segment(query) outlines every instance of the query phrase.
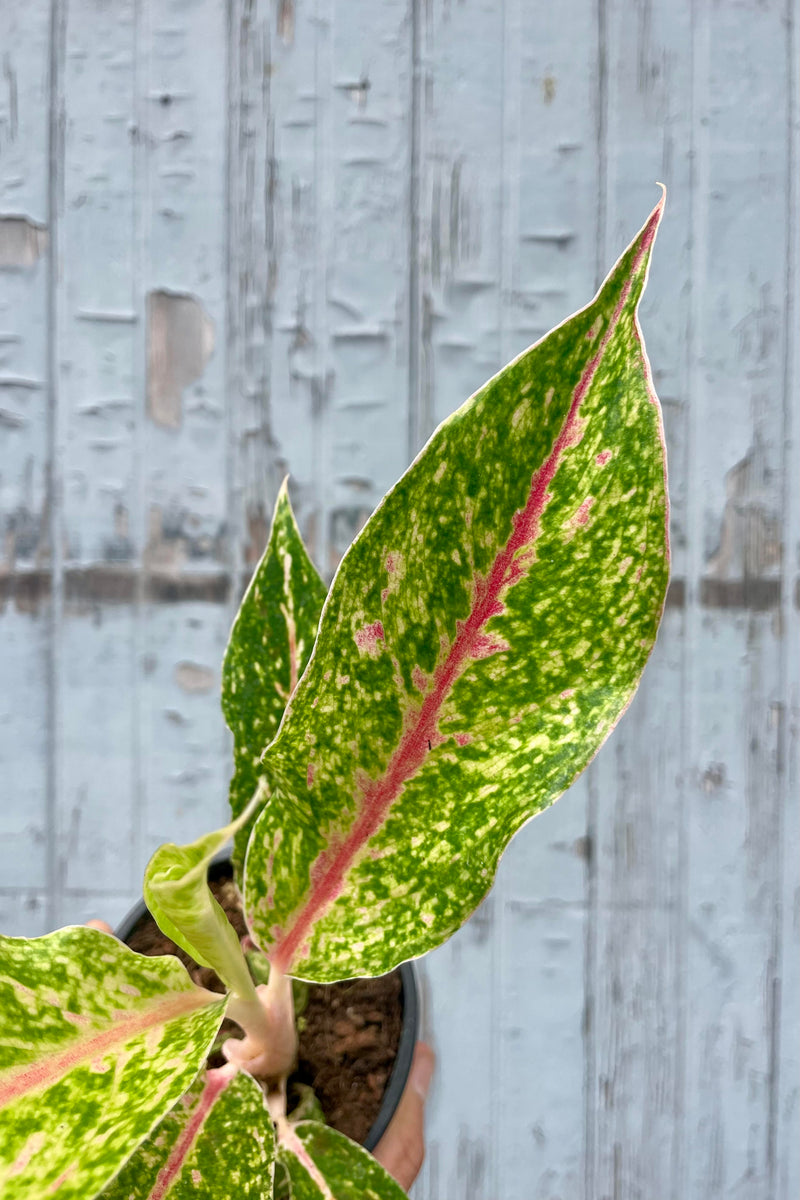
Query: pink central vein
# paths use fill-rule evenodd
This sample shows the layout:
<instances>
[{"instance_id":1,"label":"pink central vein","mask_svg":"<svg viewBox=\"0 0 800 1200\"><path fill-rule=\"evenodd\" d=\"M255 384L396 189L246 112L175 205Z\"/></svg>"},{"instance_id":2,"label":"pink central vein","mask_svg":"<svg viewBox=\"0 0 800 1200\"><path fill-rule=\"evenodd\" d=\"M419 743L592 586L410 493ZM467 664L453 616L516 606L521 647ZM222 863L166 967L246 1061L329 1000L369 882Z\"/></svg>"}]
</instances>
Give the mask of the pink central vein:
<instances>
[{"instance_id":1,"label":"pink central vein","mask_svg":"<svg viewBox=\"0 0 800 1200\"><path fill-rule=\"evenodd\" d=\"M639 248L607 328L592 359L587 364L574 391L566 418L546 460L534 473L525 507L513 515L511 536L496 557L486 580L477 578L473 606L466 620L458 625L457 634L444 661L433 671L432 684L414 720L408 726L388 762L383 775L362 785L363 800L358 817L344 839L321 853L311 868L309 896L277 939L269 957L280 970L287 971L319 914L340 896L347 873L372 836L380 829L403 786L422 766L438 738L438 719L450 689L471 659L482 656L475 653L487 621L503 612L502 595L523 576L530 560L523 552L538 538L540 520L549 497L548 490L564 453L573 443L579 411L598 369L609 342L621 318L636 272L653 243L663 207L660 201L644 229Z\"/></svg>"},{"instance_id":2,"label":"pink central vein","mask_svg":"<svg viewBox=\"0 0 800 1200\"><path fill-rule=\"evenodd\" d=\"M172 1185L184 1167L187 1158L201 1131L202 1127L207 1119L215 1102L236 1076L237 1070L231 1063L227 1065L207 1072L206 1083L195 1108L172 1148L165 1164L159 1172L154 1185L147 1200L163 1200Z\"/></svg>"},{"instance_id":3,"label":"pink central vein","mask_svg":"<svg viewBox=\"0 0 800 1200\"><path fill-rule=\"evenodd\" d=\"M186 993L170 998L143 1012L134 1012L117 1021L110 1027L90 1036L78 1039L66 1049L51 1054L41 1060L16 1070L12 1069L0 1082L0 1108L32 1091L53 1085L78 1066L96 1060L110 1051L117 1049L129 1039L207 1005L210 993Z\"/></svg>"}]
</instances>

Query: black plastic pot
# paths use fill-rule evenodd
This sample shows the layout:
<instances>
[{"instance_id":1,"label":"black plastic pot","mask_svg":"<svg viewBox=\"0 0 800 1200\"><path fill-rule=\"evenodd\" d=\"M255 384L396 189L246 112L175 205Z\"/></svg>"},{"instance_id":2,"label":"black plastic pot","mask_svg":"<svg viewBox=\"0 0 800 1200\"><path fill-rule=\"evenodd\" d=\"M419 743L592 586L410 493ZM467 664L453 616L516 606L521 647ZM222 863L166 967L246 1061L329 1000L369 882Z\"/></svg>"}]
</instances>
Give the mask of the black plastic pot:
<instances>
[{"instance_id":1,"label":"black plastic pot","mask_svg":"<svg viewBox=\"0 0 800 1200\"><path fill-rule=\"evenodd\" d=\"M373 1150L385 1131L398 1105L407 1081L418 1033L419 1016L418 990L415 970L412 963L408 962L400 965L402 991L403 1023L396 1057L378 1114L363 1143L366 1150ZM140 900L125 916L115 931L117 938L125 943L141 919L149 912L144 900ZM208 876L210 881L233 874L232 864L227 857L221 856L210 865Z\"/></svg>"}]
</instances>

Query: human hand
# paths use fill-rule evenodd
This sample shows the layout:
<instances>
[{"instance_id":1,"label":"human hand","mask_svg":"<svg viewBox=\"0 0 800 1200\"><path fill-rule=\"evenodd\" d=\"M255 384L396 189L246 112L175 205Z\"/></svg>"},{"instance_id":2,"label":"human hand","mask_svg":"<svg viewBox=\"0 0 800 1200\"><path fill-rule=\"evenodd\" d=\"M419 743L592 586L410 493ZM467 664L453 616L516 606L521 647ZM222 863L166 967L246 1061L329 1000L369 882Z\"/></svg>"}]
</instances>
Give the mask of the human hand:
<instances>
[{"instance_id":1,"label":"human hand","mask_svg":"<svg viewBox=\"0 0 800 1200\"><path fill-rule=\"evenodd\" d=\"M420 1171L425 1156L424 1129L424 1108L435 1064L434 1052L425 1042L418 1042L415 1048L408 1079L397 1109L387 1129L374 1150L374 1157L405 1191L410 1188ZM87 926L108 933L113 933L111 926L105 921L94 919L86 922Z\"/></svg>"},{"instance_id":2,"label":"human hand","mask_svg":"<svg viewBox=\"0 0 800 1200\"><path fill-rule=\"evenodd\" d=\"M374 1157L395 1179L406 1192L415 1180L421 1168L425 1154L424 1131L424 1108L435 1064L434 1052L425 1042L417 1042L408 1079L397 1109L387 1129L374 1151Z\"/></svg>"}]
</instances>

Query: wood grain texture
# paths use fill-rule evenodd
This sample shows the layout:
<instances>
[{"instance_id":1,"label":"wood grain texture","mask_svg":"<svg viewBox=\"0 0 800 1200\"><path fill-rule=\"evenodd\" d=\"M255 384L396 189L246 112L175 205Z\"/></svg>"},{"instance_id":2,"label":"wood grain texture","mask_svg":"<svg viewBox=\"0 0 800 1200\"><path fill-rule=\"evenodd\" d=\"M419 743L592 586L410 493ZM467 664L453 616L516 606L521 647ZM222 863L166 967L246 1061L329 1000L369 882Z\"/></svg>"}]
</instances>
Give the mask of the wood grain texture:
<instances>
[{"instance_id":1,"label":"wood grain texture","mask_svg":"<svg viewBox=\"0 0 800 1200\"><path fill-rule=\"evenodd\" d=\"M687 632L689 723L684 770L688 772L686 831L686 936L683 952L687 978L685 1036L685 1097L691 1106L683 1161L683 1189L688 1195L725 1196L740 1190L755 1197L778 1195L774 1141L778 968L776 956L780 902L781 813L789 801L777 770L782 657L778 612L698 611L696 590ZM785 128L774 117L787 88L784 7L772 4L749 12L746 23L730 9L707 10L696 27L694 94L699 126L696 134L695 255L692 277L699 285L693 316L695 366L688 469L692 528L690 568L695 590L700 572L727 580L769 577L780 570L780 522L786 402L767 400L782 393L783 369L778 297L786 259L785 196L789 183ZM752 236L754 222L773 231L765 240ZM759 162L758 180L747 165L755 154ZM729 1138L733 1128L742 1130L735 1145Z\"/></svg>"},{"instance_id":2,"label":"wood grain texture","mask_svg":"<svg viewBox=\"0 0 800 1200\"><path fill-rule=\"evenodd\" d=\"M52 45L51 115L56 163L52 169L51 243L53 252L51 343L54 404L52 415L53 535L58 552L54 557L54 617L51 652L55 715L51 753L53 761L53 902L59 911L73 889L111 891L133 885L136 876L131 851L135 820L134 787L137 746L134 712L136 614L133 601L112 605L100 594L87 604L74 600L66 583L68 571L96 563L125 563L133 555L128 514L136 509L135 478L137 401L135 396L136 318L133 276L135 179L130 129L133 111L136 32L133 2L97 15L96 5L81 2L54 8L57 32ZM107 48L101 56L92 52L99 38Z\"/></svg>"},{"instance_id":3,"label":"wood grain texture","mask_svg":"<svg viewBox=\"0 0 800 1200\"><path fill-rule=\"evenodd\" d=\"M286 471L302 529L326 577L366 516L439 421L502 364L585 300L654 201L659 178L670 194L641 318L663 406L670 458L674 581L659 643L636 701L603 753L568 795L519 834L502 862L496 889L463 931L424 962L427 1026L441 1060L429 1107L429 1156L415 1192L426 1200L710 1198L793 1200L800 1188L798 766L800 762L798 196L800 32L792 0L710 5L691 0L572 0L550 8L517 0L119 0L12 0L0 6L0 528L0 828L8 862L0 890L0 925L24 935L94 914L116 919L135 896L146 857L159 840L191 838L222 820L231 750L218 705L219 666L237 598L266 538L271 504Z\"/></svg>"},{"instance_id":4,"label":"wood grain texture","mask_svg":"<svg viewBox=\"0 0 800 1200\"><path fill-rule=\"evenodd\" d=\"M225 822L229 740L219 709L220 666L233 609L230 474L237 466L231 460L227 351L228 247L228 17L218 0L150 0L141 6L137 106L141 211L139 222L141 287L146 307L145 346L148 402L141 435L140 510L143 567L150 576L177 585L191 571L200 585L192 599L179 604L163 604L153 595L143 604L138 658L142 861L165 839L182 842ZM174 349L169 361L154 352L161 341ZM227 576L227 588L211 595L220 576ZM172 396L159 417L158 396Z\"/></svg>"},{"instance_id":5,"label":"wood grain texture","mask_svg":"<svg viewBox=\"0 0 800 1200\"><path fill-rule=\"evenodd\" d=\"M589 953L592 965L585 1003L591 1015L588 1034L586 1196L614 1196L623 1182L632 1195L679 1194L684 1120L681 1047L683 1018L681 900L686 877L683 839L685 804L680 770L685 612L669 610L656 649L632 708L592 768L588 837L595 851L589 869ZM607 260L642 204L652 178L667 185L671 216L642 306L642 323L665 416L671 489L671 533L674 574L682 575L685 561L684 507L688 345L684 293L688 283L691 57L683 49L692 42L689 5L639 6L634 20L629 6L612 2L599 9L599 45L603 63L598 130L602 159L602 224L598 230L601 261Z\"/></svg>"},{"instance_id":6,"label":"wood grain texture","mask_svg":"<svg viewBox=\"0 0 800 1200\"><path fill-rule=\"evenodd\" d=\"M800 992L800 888L797 881L797 848L800 840L800 719L800 626L793 608L797 596L791 570L783 570L781 599L781 626L784 635L778 760L776 764L782 795L779 843L782 847L778 937L778 1007L780 1024L772 1031L775 1066L773 1094L772 1151L777 1196L790 1197L800 1178L800 1140L796 1136L800 1107L800 1030L798 1026L796 997ZM800 440L800 414L796 400L800 392L800 340L796 336L799 316L800 244L796 214L800 197L800 133L798 75L800 68L800 21L789 7L786 44L787 90L786 100L788 185L785 197L787 240L782 337L784 435L782 524L784 555L792 555L800 542L800 474L796 469Z\"/></svg>"},{"instance_id":7,"label":"wood grain texture","mask_svg":"<svg viewBox=\"0 0 800 1200\"><path fill-rule=\"evenodd\" d=\"M39 596L35 581L49 559L48 316L48 263L46 245L39 241L41 253L20 263L18 235L14 235L14 247L9 246L0 269L0 574L3 678L21 682L22 690L7 686L0 704L0 756L4 778L0 816L3 845L10 849L9 885L45 890L48 885L48 791L50 598ZM2 49L2 84L0 88L0 244L9 233L8 218L48 235L48 122L47 83L50 52L50 25L47 5L37 3L14 15L5 7L0 15L0 45ZM19 755L27 764L24 771L11 770ZM25 909L26 924L35 909ZM47 920L42 907L38 920Z\"/></svg>"}]
</instances>

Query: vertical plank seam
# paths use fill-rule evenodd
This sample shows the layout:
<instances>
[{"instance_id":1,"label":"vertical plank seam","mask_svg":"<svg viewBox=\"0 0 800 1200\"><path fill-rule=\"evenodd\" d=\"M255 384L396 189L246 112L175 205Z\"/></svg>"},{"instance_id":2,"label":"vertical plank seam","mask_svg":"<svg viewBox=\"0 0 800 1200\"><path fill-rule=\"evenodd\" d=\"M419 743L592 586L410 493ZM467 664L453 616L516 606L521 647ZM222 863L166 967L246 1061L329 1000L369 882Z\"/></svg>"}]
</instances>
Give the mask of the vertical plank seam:
<instances>
[{"instance_id":1,"label":"vertical plank seam","mask_svg":"<svg viewBox=\"0 0 800 1200\"><path fill-rule=\"evenodd\" d=\"M695 322L699 314L696 303L695 246L697 191L696 33L697 27L697 0L691 0L689 42L689 117L690 137L688 179L689 292L685 325L686 435L682 468L687 488L686 506L687 580L686 608L681 619L680 677L683 702L678 733L679 740L677 845L677 879L673 967L675 1024L673 1118L670 1159L671 1195L677 1200L686 1194L686 1117L688 962L687 940L689 933L688 900L688 783L691 770L691 731L694 719L690 646L694 645L697 636L696 591L699 572L696 559L700 544L700 532L697 495L692 483L696 456L697 430L692 418L697 374L695 366Z\"/></svg>"},{"instance_id":2,"label":"vertical plank seam","mask_svg":"<svg viewBox=\"0 0 800 1200\"><path fill-rule=\"evenodd\" d=\"M241 431L240 408L244 401L242 358L237 340L237 330L244 317L240 300L240 287L234 243L238 233L237 188L242 119L236 94L236 81L242 79L244 71L238 52L242 19L237 0L226 0L226 146L225 150L226 194L224 264L225 276L225 353L224 376L226 383L226 515L228 554L231 580L230 593L228 600L229 624L233 623L243 580L243 558L242 549L246 521L237 493L236 478L244 475L243 469L237 470Z\"/></svg>"},{"instance_id":3,"label":"vertical plank seam","mask_svg":"<svg viewBox=\"0 0 800 1200\"><path fill-rule=\"evenodd\" d=\"M489 1198L500 1196L500 1166L504 1149L502 1135L507 1123L502 1120L502 1101L506 1074L502 1022L504 1005L503 984L506 978L507 950L506 906L508 898L508 872L499 871L495 884L496 896L493 906L493 934L490 944L492 983L489 1002L490 1050L489 1144L491 1148L487 1190ZM506 308L511 296L511 261L510 248L513 236L519 233L514 228L512 208L510 203L511 179L519 180L519 171L509 172L509 160L514 152L510 144L511 100L509 89L516 86L516 65L512 56L508 30L515 23L509 19L509 7L514 0L502 0L500 15L500 40L503 68L500 86L500 159L498 240L498 359L493 369L499 370L508 359L508 325ZM531 1063L532 1074L536 1067Z\"/></svg>"},{"instance_id":4,"label":"vertical plank seam","mask_svg":"<svg viewBox=\"0 0 800 1200\"><path fill-rule=\"evenodd\" d=\"M598 173L596 226L595 231L596 254L595 263L595 289L599 288L606 274L608 169L607 164L608 142L608 29L607 0L597 0L597 93L596 142Z\"/></svg>"},{"instance_id":5,"label":"vertical plank seam","mask_svg":"<svg viewBox=\"0 0 800 1200\"><path fill-rule=\"evenodd\" d=\"M46 885L45 916L48 929L58 924L62 882L59 876L58 834L59 796L61 781L61 720L60 687L61 642L64 602L63 585L62 500L61 460L63 437L59 399L59 224L63 178L63 67L66 39L66 0L51 0L49 29L48 156L48 182L47 199L49 242L47 265L48 458L47 475L51 581L51 594L47 675L47 722L48 736L47 793L45 799L46 836Z\"/></svg>"},{"instance_id":6,"label":"vertical plank seam","mask_svg":"<svg viewBox=\"0 0 800 1200\"><path fill-rule=\"evenodd\" d=\"M680 624L681 639L679 669L683 698L679 730L679 760L676 789L678 802L677 829L677 876L675 926L672 955L676 1043L674 1048L673 1093L672 1101L673 1123L670 1154L671 1194L676 1200L684 1193L684 1126L686 1071L686 1028L685 1009L687 997L686 978L687 959L685 941L688 932L687 895L688 882L687 871L688 835L686 826L688 761L690 744L687 699L690 695L688 640L689 619L684 611ZM689 56L689 94L688 103L690 138L688 178L688 235L691 243L694 217L695 187L694 35L695 27L695 0L690 6ZM684 376L689 392L685 402L687 435L682 468L687 484L687 507L691 496L690 451L691 394L693 341L693 314L691 298L694 292L694 279L690 265L689 276L689 302L686 309ZM687 607L693 602L691 581L687 589ZM687 541L691 547L691 534L687 533ZM687 575L691 579L691 572L687 567Z\"/></svg>"},{"instance_id":7,"label":"vertical plank seam","mask_svg":"<svg viewBox=\"0 0 800 1200\"><path fill-rule=\"evenodd\" d=\"M147 317L144 285L144 200L141 192L147 181L144 158L146 113L143 101L147 88L141 74L147 58L142 52L144 17L143 0L133 0L133 116L135 133L131 150L133 185L132 208L132 255L131 310L136 313L133 354L133 423L132 440L133 474L133 534L136 558L135 584L133 606L133 634L131 647L133 691L131 706L132 772L132 810L131 889L139 890L138 872L143 871L145 851L145 787L143 731L143 712L144 700L141 683L144 643L144 586L146 521L143 464L143 444L147 399Z\"/></svg>"},{"instance_id":8,"label":"vertical plank seam","mask_svg":"<svg viewBox=\"0 0 800 1200\"><path fill-rule=\"evenodd\" d=\"M330 528L329 499L330 477L328 458L330 453L328 355L328 276L330 267L329 216L333 203L332 173L335 161L333 142L333 122L329 116L333 89L332 45L335 14L335 0L316 0L314 27L314 78L315 106L314 147L316 256L312 298L316 343L314 388L312 392L313 450L312 458L318 501L319 525L319 557L324 579L330 576Z\"/></svg>"},{"instance_id":9,"label":"vertical plank seam","mask_svg":"<svg viewBox=\"0 0 800 1200\"><path fill-rule=\"evenodd\" d=\"M583 1122L584 1128L584 1161L583 1178L584 1200L595 1200L596 1160L596 1111L597 1079L596 1012L594 989L597 973L597 915L598 893L597 863L598 797L596 767L590 763L586 773L587 805L586 809L587 841L588 850L585 873L585 922L583 1022L584 1070Z\"/></svg>"},{"instance_id":10,"label":"vertical plank seam","mask_svg":"<svg viewBox=\"0 0 800 1200\"><path fill-rule=\"evenodd\" d=\"M796 261L797 247L797 174L799 166L796 156L795 113L797 98L797 75L794 0L787 0L784 24L786 43L786 157L787 169L786 212L785 309L783 359L783 468L781 484L781 507L784 523L782 543L780 641L788 638L796 618L792 608L792 585L791 550L795 543L792 527L796 510L790 482L795 475L793 406L797 395L796 381L793 377L795 340L797 333L796 307L797 297ZM777 771L778 799L776 818L777 871L772 954L774 966L770 1038L768 1135L767 1158L770 1195L778 1195L778 1181L781 1068L781 1035L785 993L783 988L785 859L783 851L784 835L784 806L793 802L787 758L787 722L791 703L790 644L779 648L778 680L779 688Z\"/></svg>"},{"instance_id":11,"label":"vertical plank seam","mask_svg":"<svg viewBox=\"0 0 800 1200\"><path fill-rule=\"evenodd\" d=\"M595 1200L597 1178L596 1165L597 1032L596 1027L596 1008L594 990L597 977L597 946L599 922L597 862L599 854L598 839L599 808L597 770L595 764L590 764L587 770L587 834L589 850L585 875L586 926L585 931L583 1019L584 1027L584 1112L583 1116L584 1154L583 1186L585 1200ZM607 0L597 0L596 15L596 49L597 53L596 120L597 207L595 225L595 288L599 287L606 271L608 164L608 27Z\"/></svg>"},{"instance_id":12,"label":"vertical plank seam","mask_svg":"<svg viewBox=\"0 0 800 1200\"><path fill-rule=\"evenodd\" d=\"M420 259L421 117L421 35L420 0L410 0L411 67L409 111L409 152L410 164L409 179L408 332L408 405L407 416L408 456L409 462L415 457L425 436L429 433L430 413L423 411L423 399L420 386L420 355L421 351L420 302L421 271Z\"/></svg>"},{"instance_id":13,"label":"vertical plank seam","mask_svg":"<svg viewBox=\"0 0 800 1200\"><path fill-rule=\"evenodd\" d=\"M139 5L139 49L137 67L137 101L142 118L137 161L138 202L136 206L138 247L136 267L141 331L138 349L138 362L140 395L139 452L139 506L142 524L141 543L141 584L138 626L138 655L137 688L139 695L140 802L141 806L139 833L142 843L140 852L144 858L150 839L150 809L147 792L150 776L144 765L152 759L149 743L153 728L147 708L149 687L142 689L140 676L144 670L153 600L147 601L144 591L149 523L148 516L148 478L145 468L149 440L152 436L152 428L148 422L149 351L148 344L148 295L152 283L150 254L152 215L152 157L149 131L152 109L150 104L152 39L151 0L136 0Z\"/></svg>"},{"instance_id":14,"label":"vertical plank seam","mask_svg":"<svg viewBox=\"0 0 800 1200\"><path fill-rule=\"evenodd\" d=\"M705 303L707 206L709 159L707 123L708 43L709 31L706 8L701 0L691 0L691 79L690 112L691 128L689 212L690 232L689 293L687 309L688 409L686 436L686 601L682 672L684 684L681 779L686 796L698 767L694 760L695 747L693 734L697 723L697 691L698 647L702 617L699 606L700 580L703 572L701 495L696 475L701 418L705 399L704 375L701 366L702 323ZM676 1074L679 1090L676 1117L682 1131L678 1140L674 1181L676 1199L687 1194L688 1174L686 1099L690 1023L687 1011L689 956L689 893L692 867L687 822L681 826L679 907L677 940L681 956L677 978L680 990L676 999L678 1010L678 1060Z\"/></svg>"},{"instance_id":15,"label":"vertical plank seam","mask_svg":"<svg viewBox=\"0 0 800 1200\"><path fill-rule=\"evenodd\" d=\"M787 197L788 222L785 384L784 467L784 530L782 576L782 632L788 641L781 658L787 674L783 682L784 793L786 808L781 840L786 842L785 853L790 854L788 872L782 856L781 897L785 895L781 928L781 972L790 963L792 990L788 990L783 979L779 1016L782 1034L785 1011L787 1028L796 1030L797 988L797 955L794 899L797 885L797 785L800 766L796 713L800 695L800 627L793 601L798 594L797 549L800 544L800 485L796 468L800 419L800 337L797 318L800 307L800 239L797 232L800 213L800 88L798 84L798 64L800 60L800 25L793 0L787 0L786 30L788 63L787 98L787 150L789 163ZM797 1150L797 1060L788 1056L797 1051L797 1035L795 1031L791 1048L780 1045L784 1071L779 1071L774 1082L776 1098L776 1122L781 1121L781 1134L776 1130L775 1158L776 1174L774 1191L779 1200L794 1200L800 1190L800 1157ZM787 1068L794 1070L788 1085L794 1089L793 1102L781 1104L779 1091Z\"/></svg>"}]
</instances>

